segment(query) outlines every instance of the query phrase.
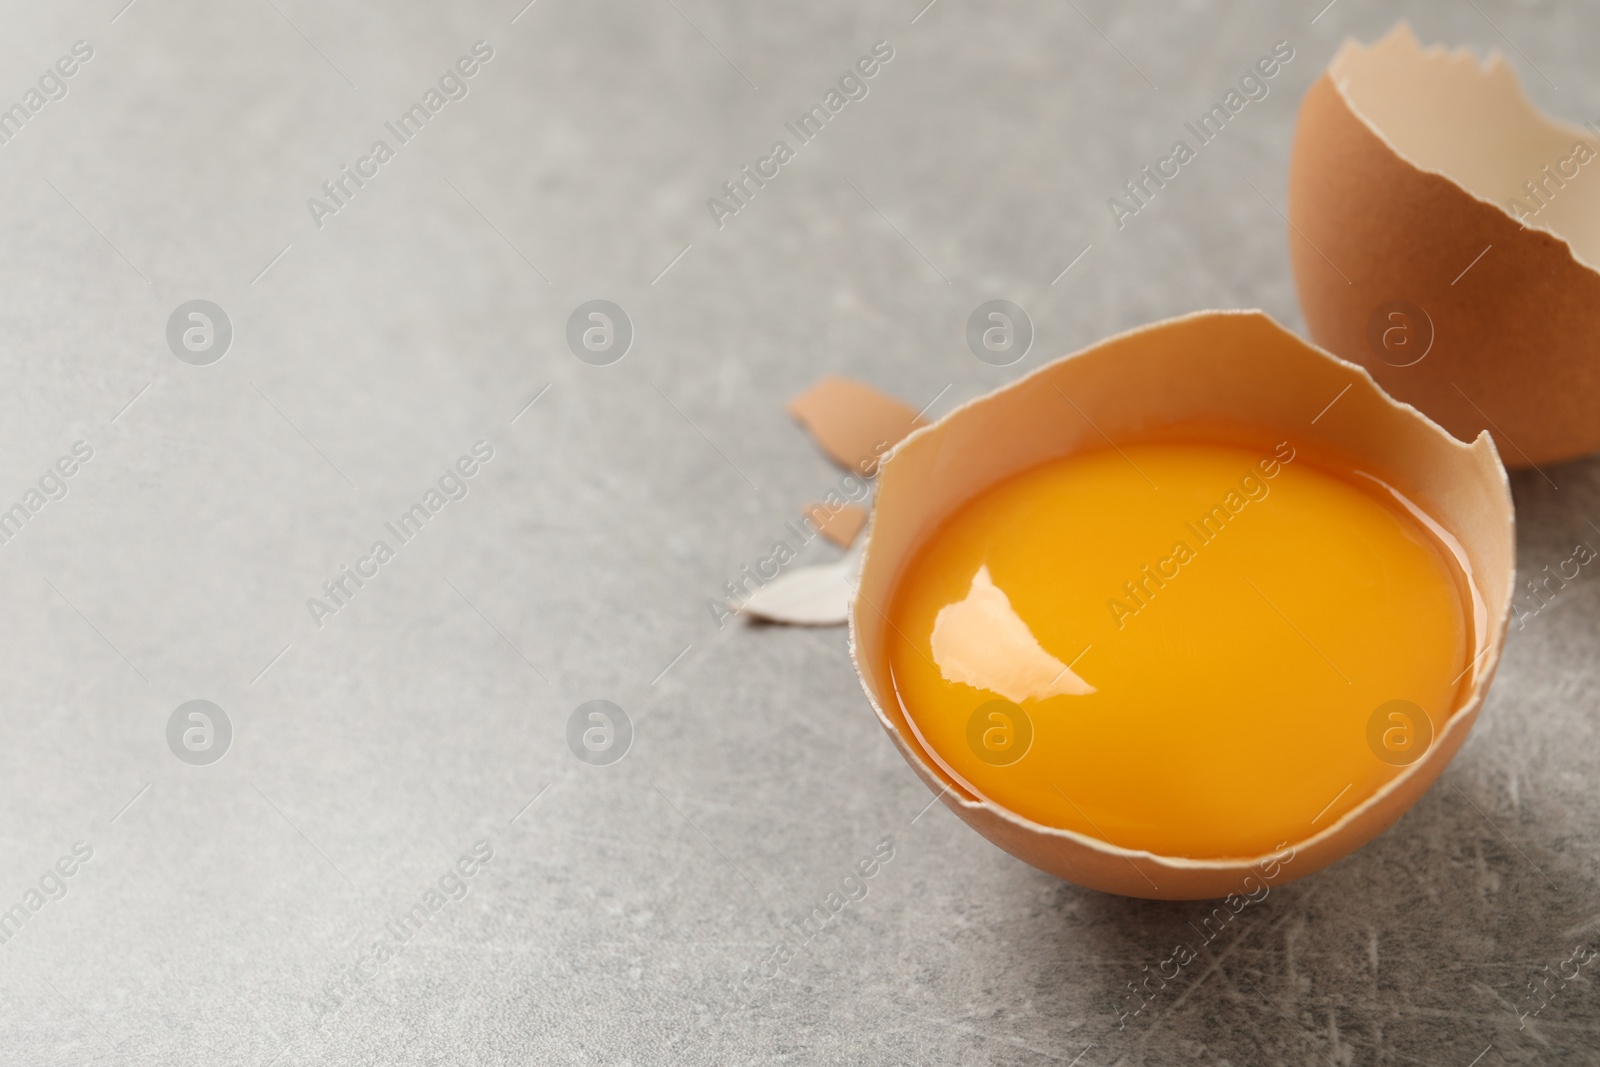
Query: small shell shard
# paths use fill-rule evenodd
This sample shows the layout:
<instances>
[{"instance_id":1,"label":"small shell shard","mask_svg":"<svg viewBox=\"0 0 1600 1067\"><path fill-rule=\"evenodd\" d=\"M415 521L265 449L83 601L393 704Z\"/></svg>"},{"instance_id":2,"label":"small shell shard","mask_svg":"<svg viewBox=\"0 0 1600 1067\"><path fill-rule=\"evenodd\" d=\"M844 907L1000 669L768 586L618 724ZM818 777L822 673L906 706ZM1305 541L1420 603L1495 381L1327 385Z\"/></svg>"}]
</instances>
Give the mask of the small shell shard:
<instances>
[{"instance_id":1,"label":"small shell shard","mask_svg":"<svg viewBox=\"0 0 1600 1067\"><path fill-rule=\"evenodd\" d=\"M833 563L798 568L780 576L756 591L738 607L741 612L764 621L793 625L830 626L846 624L855 593L860 561L860 553L853 553Z\"/></svg>"},{"instance_id":2,"label":"small shell shard","mask_svg":"<svg viewBox=\"0 0 1600 1067\"><path fill-rule=\"evenodd\" d=\"M827 376L790 401L787 409L795 419L807 428L825 453L842 467L870 476L875 473L880 456L914 429L925 424L917 413L901 401L859 381Z\"/></svg>"}]
</instances>

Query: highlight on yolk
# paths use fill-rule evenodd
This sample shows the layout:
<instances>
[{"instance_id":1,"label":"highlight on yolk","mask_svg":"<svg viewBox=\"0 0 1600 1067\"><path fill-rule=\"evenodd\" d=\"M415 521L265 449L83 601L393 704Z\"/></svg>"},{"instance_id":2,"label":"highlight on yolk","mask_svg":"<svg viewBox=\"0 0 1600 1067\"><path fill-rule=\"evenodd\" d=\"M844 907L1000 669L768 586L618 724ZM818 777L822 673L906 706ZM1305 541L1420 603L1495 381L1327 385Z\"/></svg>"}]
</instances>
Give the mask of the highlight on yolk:
<instances>
[{"instance_id":1,"label":"highlight on yolk","mask_svg":"<svg viewBox=\"0 0 1600 1067\"><path fill-rule=\"evenodd\" d=\"M891 604L886 653L897 697L918 743L965 788L1025 818L1129 848L1194 859L1251 858L1326 829L1421 755L1455 710L1473 643L1470 587L1452 538L1398 493L1370 474L1316 463L1286 442L1264 448L1206 441L1159 441L1071 455L1014 475L964 504L929 536L901 575Z\"/></svg>"}]
</instances>

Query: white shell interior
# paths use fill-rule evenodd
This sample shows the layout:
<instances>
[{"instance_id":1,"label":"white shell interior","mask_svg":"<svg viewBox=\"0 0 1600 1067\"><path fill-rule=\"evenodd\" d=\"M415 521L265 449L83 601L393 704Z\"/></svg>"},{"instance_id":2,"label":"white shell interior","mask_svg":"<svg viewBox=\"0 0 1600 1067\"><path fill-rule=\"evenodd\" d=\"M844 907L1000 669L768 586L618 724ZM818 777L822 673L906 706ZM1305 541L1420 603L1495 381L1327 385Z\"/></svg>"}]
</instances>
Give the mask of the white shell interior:
<instances>
[{"instance_id":1,"label":"white shell interior","mask_svg":"<svg viewBox=\"0 0 1600 1067\"><path fill-rule=\"evenodd\" d=\"M1565 239L1579 259L1592 268L1600 269L1600 140L1595 131L1555 122L1542 115L1526 97L1511 66L1498 54L1481 63L1470 51L1448 51L1441 47L1424 49L1404 22L1370 47L1348 41L1329 65L1329 75L1359 115L1403 157L1422 169L1445 175L1476 197L1499 205L1530 228L1543 229Z\"/></svg>"}]
</instances>

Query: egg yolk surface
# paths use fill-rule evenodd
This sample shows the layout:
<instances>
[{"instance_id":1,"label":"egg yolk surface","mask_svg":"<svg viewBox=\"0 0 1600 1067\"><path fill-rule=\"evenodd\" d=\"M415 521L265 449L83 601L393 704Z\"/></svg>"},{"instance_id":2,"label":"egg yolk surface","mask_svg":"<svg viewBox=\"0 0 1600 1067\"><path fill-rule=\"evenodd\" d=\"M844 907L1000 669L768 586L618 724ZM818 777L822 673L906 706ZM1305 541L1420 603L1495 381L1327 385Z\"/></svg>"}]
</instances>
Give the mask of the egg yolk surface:
<instances>
[{"instance_id":1,"label":"egg yolk surface","mask_svg":"<svg viewBox=\"0 0 1600 1067\"><path fill-rule=\"evenodd\" d=\"M1267 449L1198 442L1133 444L1056 459L1002 481L962 506L922 545L900 577L888 613L887 659L901 708L923 749L964 787L1026 818L1133 849L1198 859L1258 856L1327 828L1423 754L1456 708L1472 645L1467 579L1439 528L1375 477L1317 466L1286 443Z\"/></svg>"}]
</instances>

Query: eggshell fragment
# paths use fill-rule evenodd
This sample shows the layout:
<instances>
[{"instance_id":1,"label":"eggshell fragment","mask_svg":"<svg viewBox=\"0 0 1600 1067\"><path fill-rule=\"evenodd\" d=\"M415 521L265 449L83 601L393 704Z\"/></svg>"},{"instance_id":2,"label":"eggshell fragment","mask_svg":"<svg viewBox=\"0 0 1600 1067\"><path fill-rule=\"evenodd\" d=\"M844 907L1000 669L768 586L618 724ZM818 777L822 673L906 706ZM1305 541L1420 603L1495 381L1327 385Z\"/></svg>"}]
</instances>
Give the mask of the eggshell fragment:
<instances>
[{"instance_id":1,"label":"eggshell fragment","mask_svg":"<svg viewBox=\"0 0 1600 1067\"><path fill-rule=\"evenodd\" d=\"M1470 52L1421 47L1404 22L1372 46L1347 41L1303 100L1291 160L1289 197L1290 251L1301 303L1311 336L1330 351L1365 366L1388 392L1416 406L1464 441L1491 430L1508 465L1526 468L1600 450L1600 248L1600 142L1591 132L1544 118L1526 98L1511 67L1498 55L1481 64Z\"/></svg>"},{"instance_id":2,"label":"eggshell fragment","mask_svg":"<svg viewBox=\"0 0 1600 1067\"><path fill-rule=\"evenodd\" d=\"M757 590L739 605L739 613L770 623L807 626L832 626L846 623L856 584L861 558L858 550L834 562L798 568L783 574Z\"/></svg>"},{"instance_id":3,"label":"eggshell fragment","mask_svg":"<svg viewBox=\"0 0 1600 1067\"><path fill-rule=\"evenodd\" d=\"M998 846L1040 869L1080 885L1124 895L1163 899L1200 899L1247 891L1244 877L1266 864L1279 872L1275 884L1305 876L1351 852L1396 821L1434 782L1468 735L1497 665L1508 621L1515 562L1512 501L1504 468L1488 433L1467 445L1381 390L1365 371L1303 342L1260 311L1210 311L1153 324L1101 342L956 409L902 441L883 462L856 595L850 612L852 660L881 724L914 770L958 816ZM960 786L921 748L907 722L887 670L887 616L898 578L928 535L967 500L1010 475L1050 459L1196 420L1239 424L1348 458L1407 495L1459 541L1474 585L1474 652L1461 703L1424 755L1335 823L1290 843L1292 863L1279 855L1200 860L1125 849L1085 835L1032 822Z\"/></svg>"},{"instance_id":4,"label":"eggshell fragment","mask_svg":"<svg viewBox=\"0 0 1600 1067\"><path fill-rule=\"evenodd\" d=\"M825 503L809 505L803 512L803 518L810 523L827 539L842 548L850 547L866 522L867 511L858 505L848 504L833 507Z\"/></svg>"},{"instance_id":5,"label":"eggshell fragment","mask_svg":"<svg viewBox=\"0 0 1600 1067\"><path fill-rule=\"evenodd\" d=\"M924 424L918 413L901 401L859 381L836 377L826 377L789 402L788 409L793 417L808 429L826 454L840 465L868 476L875 473L880 456L912 430Z\"/></svg>"}]
</instances>

